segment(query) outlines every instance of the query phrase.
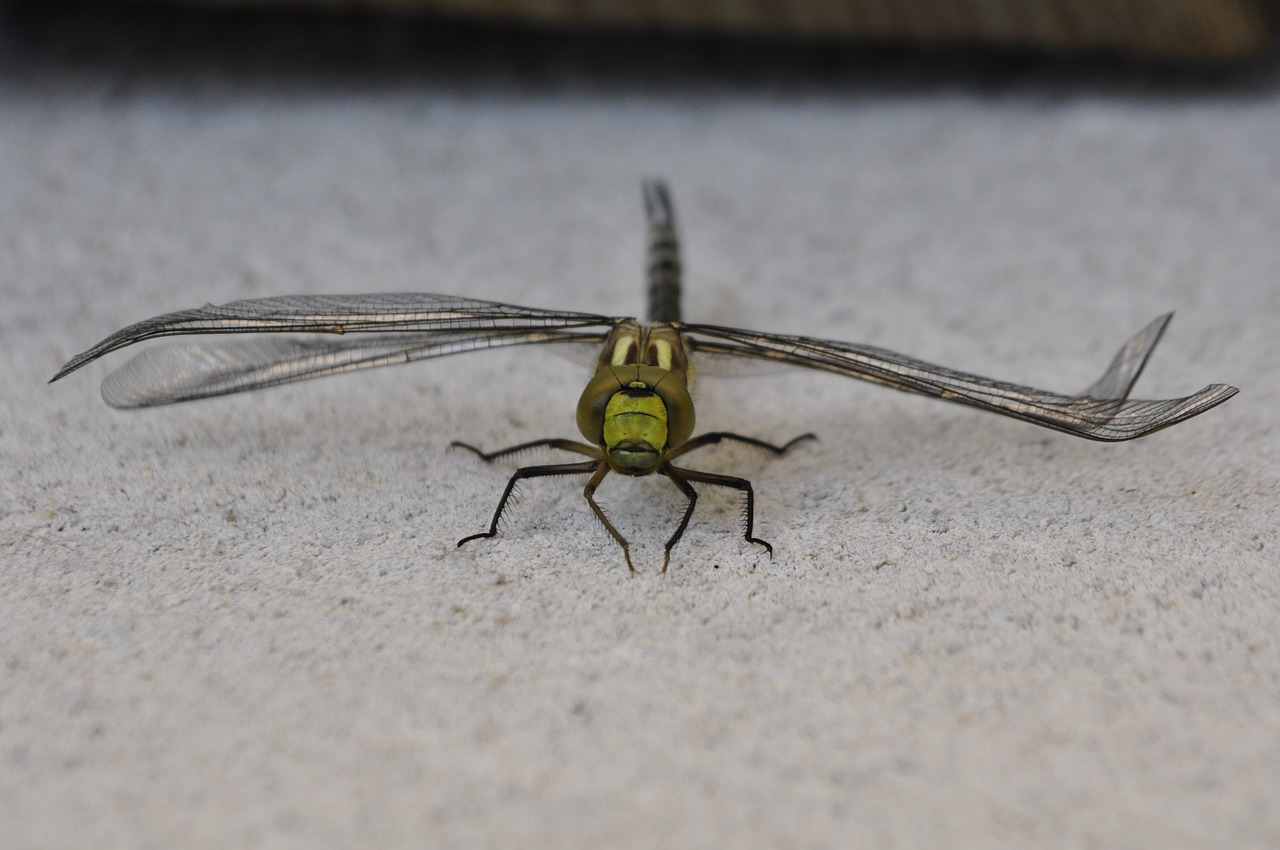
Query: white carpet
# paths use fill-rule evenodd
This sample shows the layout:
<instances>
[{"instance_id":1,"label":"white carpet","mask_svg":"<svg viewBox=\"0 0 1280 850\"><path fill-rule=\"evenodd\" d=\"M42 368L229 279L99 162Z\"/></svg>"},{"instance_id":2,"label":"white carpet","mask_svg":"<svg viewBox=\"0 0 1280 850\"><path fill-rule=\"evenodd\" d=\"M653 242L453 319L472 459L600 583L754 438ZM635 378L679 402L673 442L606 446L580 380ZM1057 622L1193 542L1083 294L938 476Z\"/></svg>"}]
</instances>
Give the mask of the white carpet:
<instances>
[{"instance_id":1,"label":"white carpet","mask_svg":"<svg viewBox=\"0 0 1280 850\"><path fill-rule=\"evenodd\" d=\"M336 90L105 81L74 71L0 88L0 459L0 816L11 847L1272 847L1280 845L1280 437L1275 424L1280 396L1280 93L1148 95L1030 85L997 95L939 85L879 93L639 90L368 85ZM589 513L576 480L531 481L498 539L453 546L486 526L509 471L445 448L458 437L492 448L544 436L572 436L581 368L531 349L461 357L173 408L121 414L98 400L97 384L123 354L46 387L64 360L126 323L170 310L269 294L424 290L629 315L643 309L641 181L646 174L669 179L684 241L689 319L872 343L962 369L1068 392L1088 386L1126 337L1162 311L1179 311L1134 395L1162 399L1225 381L1243 390L1222 408L1142 441L1108 446L844 379L796 373L706 381L698 387L700 430L734 430L779 442L809 429L822 438L777 461L739 447L708 450L693 466L751 477L757 489L757 533L774 544L773 560L740 538L736 500L707 492L666 576L657 573L682 502L668 481L608 479L599 496L633 545L637 576Z\"/></svg>"}]
</instances>

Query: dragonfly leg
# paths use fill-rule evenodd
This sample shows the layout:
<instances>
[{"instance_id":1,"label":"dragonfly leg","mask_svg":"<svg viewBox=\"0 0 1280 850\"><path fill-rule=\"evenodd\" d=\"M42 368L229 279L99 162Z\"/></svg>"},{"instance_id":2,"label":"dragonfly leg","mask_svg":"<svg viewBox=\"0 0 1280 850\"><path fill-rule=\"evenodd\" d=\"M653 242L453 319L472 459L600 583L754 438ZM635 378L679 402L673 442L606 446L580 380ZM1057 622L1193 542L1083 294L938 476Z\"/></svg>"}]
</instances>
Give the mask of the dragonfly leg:
<instances>
[{"instance_id":1,"label":"dragonfly leg","mask_svg":"<svg viewBox=\"0 0 1280 850\"><path fill-rule=\"evenodd\" d=\"M660 471L679 488L689 501L678 526L666 544L662 571L664 575L668 568L672 548L676 545L683 535L692 516L698 497L698 493L682 475L685 470L679 470L669 464L665 464Z\"/></svg>"},{"instance_id":2,"label":"dragonfly leg","mask_svg":"<svg viewBox=\"0 0 1280 850\"><path fill-rule=\"evenodd\" d=\"M458 541L457 546L459 547L475 539L496 537L500 520L517 483L529 478L597 472L592 481L601 476L597 468L607 469L607 465L596 461L586 461L577 463L569 463L519 468L511 476L501 497L489 528L486 532L470 535Z\"/></svg>"},{"instance_id":3,"label":"dragonfly leg","mask_svg":"<svg viewBox=\"0 0 1280 850\"><path fill-rule=\"evenodd\" d=\"M454 441L450 444L450 448L459 448L468 450L476 455L486 462L536 448L550 448L578 453L600 460L602 456L598 448L587 444L567 439L547 438L528 442L492 452L485 452L476 447L461 441Z\"/></svg>"},{"instance_id":4,"label":"dragonfly leg","mask_svg":"<svg viewBox=\"0 0 1280 850\"><path fill-rule=\"evenodd\" d=\"M692 514L697 498L697 494L690 482L697 482L739 490L745 495L743 518L744 539L748 542L763 546L772 558L772 547L767 541L752 536L754 521L754 494L752 484L746 479L701 471L679 468L666 463L660 471L676 484L689 499L689 504L679 526L667 544L666 553L668 561L672 549L681 538ZM667 565L664 561L664 572Z\"/></svg>"},{"instance_id":5,"label":"dragonfly leg","mask_svg":"<svg viewBox=\"0 0 1280 850\"><path fill-rule=\"evenodd\" d=\"M630 572L636 572L631 560L629 552L629 542L621 534L606 516L603 510L595 500L594 493L609 471L609 465L605 462L601 461L590 479L584 488L584 496L594 514L613 538L623 550L625 559Z\"/></svg>"},{"instance_id":6,"label":"dragonfly leg","mask_svg":"<svg viewBox=\"0 0 1280 850\"><path fill-rule=\"evenodd\" d=\"M787 452L798 443L808 440L817 440L816 435L810 432L798 436L780 446L754 438L729 432L709 432L693 438L687 441L674 449L668 451L666 458L670 459L709 445L713 445L727 440L741 443L766 450L780 456Z\"/></svg>"},{"instance_id":7,"label":"dragonfly leg","mask_svg":"<svg viewBox=\"0 0 1280 850\"><path fill-rule=\"evenodd\" d=\"M689 499L689 506L685 510L685 516L681 518L680 526L667 542L667 558L671 557L671 550L685 533L685 526L689 525L689 519L694 513L694 505L698 500L698 495L692 487L691 481L738 490L746 496L746 502L742 508L742 539L760 546L773 558L773 547L765 540L750 535L755 526L755 490L751 489L751 481L730 475L719 475L714 472L702 472L698 470L686 470L668 463L661 470Z\"/></svg>"}]
</instances>

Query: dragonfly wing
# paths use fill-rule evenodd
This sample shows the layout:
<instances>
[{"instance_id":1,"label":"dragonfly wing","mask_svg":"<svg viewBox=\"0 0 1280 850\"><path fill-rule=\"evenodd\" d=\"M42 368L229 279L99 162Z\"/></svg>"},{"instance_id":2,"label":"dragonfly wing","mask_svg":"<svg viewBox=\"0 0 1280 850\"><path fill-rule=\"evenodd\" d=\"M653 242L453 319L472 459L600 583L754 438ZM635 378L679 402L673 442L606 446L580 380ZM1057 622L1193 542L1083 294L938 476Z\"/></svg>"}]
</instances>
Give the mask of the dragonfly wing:
<instances>
[{"instance_id":1,"label":"dragonfly wing","mask_svg":"<svg viewBox=\"0 0 1280 850\"><path fill-rule=\"evenodd\" d=\"M349 296L301 296L254 299L167 314L124 328L68 362L51 380L57 380L112 351L155 337L187 334L290 333L364 334L369 336L340 339L249 339L210 344L193 343L162 346L146 351L107 378L103 388L104 400L116 407L147 406L248 390L342 372L509 345L551 343L600 344L616 320L593 314L519 307L502 303L430 294L384 294Z\"/></svg>"},{"instance_id":2,"label":"dragonfly wing","mask_svg":"<svg viewBox=\"0 0 1280 850\"><path fill-rule=\"evenodd\" d=\"M242 300L219 306L211 305L151 318L122 329L69 361L50 381L57 380L112 351L152 338L173 335L281 332L285 333L310 332L331 334L409 332L526 331L613 326L615 320L601 315L520 307L503 303L435 294L397 293L347 296L289 296Z\"/></svg>"},{"instance_id":3,"label":"dragonfly wing","mask_svg":"<svg viewBox=\"0 0 1280 850\"><path fill-rule=\"evenodd\" d=\"M334 340L319 338L253 338L212 343L176 343L147 348L108 376L102 386L103 401L115 408L133 408L153 406L241 392L342 373L510 345L552 343L578 344L594 354L606 338L604 332L586 333L555 329L547 331L532 331L453 334L399 334L389 339L373 337Z\"/></svg>"},{"instance_id":4,"label":"dragonfly wing","mask_svg":"<svg viewBox=\"0 0 1280 850\"><path fill-rule=\"evenodd\" d=\"M1168 313L1154 320L1127 341L1117 354L1103 376L1083 392L1081 396L1097 399L1126 399L1168 324L1173 319L1173 313Z\"/></svg>"},{"instance_id":5,"label":"dragonfly wing","mask_svg":"<svg viewBox=\"0 0 1280 850\"><path fill-rule=\"evenodd\" d=\"M1172 315L1155 320L1126 343L1103 376L1081 395L1069 396L953 370L871 346L802 337L755 332L710 325L684 325L682 329L694 351L767 360L828 371L979 408L1082 437L1104 441L1121 441L1137 438L1185 420L1226 401L1239 391L1233 387L1215 383L1186 398L1163 400L1128 400L1128 393Z\"/></svg>"}]
</instances>

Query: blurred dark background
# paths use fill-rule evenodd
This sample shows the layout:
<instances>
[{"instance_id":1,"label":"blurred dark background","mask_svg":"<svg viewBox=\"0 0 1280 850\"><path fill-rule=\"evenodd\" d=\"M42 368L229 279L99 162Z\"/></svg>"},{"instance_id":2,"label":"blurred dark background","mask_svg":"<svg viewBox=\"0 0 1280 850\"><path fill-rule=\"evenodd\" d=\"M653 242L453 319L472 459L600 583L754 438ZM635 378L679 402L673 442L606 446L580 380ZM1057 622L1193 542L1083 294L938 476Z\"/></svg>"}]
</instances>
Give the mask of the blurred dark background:
<instances>
[{"instance_id":1,"label":"blurred dark background","mask_svg":"<svg viewBox=\"0 0 1280 850\"><path fill-rule=\"evenodd\" d=\"M1269 84L1275 75L1276 5L1268 0L1042 0L897 3L887 7L911 11L875 16L886 0L843 0L851 11L825 27L813 17L840 4L816 4L811 0L739 4L755 16L718 18L708 3L668 0L541 3L483 0L432 0L177 2L0 0L0 68L11 81L33 81L48 72L82 72L85 81L140 79L193 85L206 75L264 86L443 84L456 88L585 89L594 91L717 90L844 92L867 85L879 92L920 87L1003 88L1028 84L1176 89Z\"/></svg>"}]
</instances>

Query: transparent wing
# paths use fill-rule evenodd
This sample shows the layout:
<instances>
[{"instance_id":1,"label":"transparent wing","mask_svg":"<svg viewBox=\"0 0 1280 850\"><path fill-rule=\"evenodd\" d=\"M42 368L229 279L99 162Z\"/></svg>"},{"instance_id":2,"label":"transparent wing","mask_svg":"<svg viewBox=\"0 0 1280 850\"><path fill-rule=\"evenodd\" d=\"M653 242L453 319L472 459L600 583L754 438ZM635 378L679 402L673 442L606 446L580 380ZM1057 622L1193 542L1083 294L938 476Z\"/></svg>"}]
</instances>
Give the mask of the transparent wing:
<instances>
[{"instance_id":1,"label":"transparent wing","mask_svg":"<svg viewBox=\"0 0 1280 850\"><path fill-rule=\"evenodd\" d=\"M1064 395L957 371L870 346L698 324L681 325L692 351L786 363L840 374L987 410L1078 436L1103 441L1120 441L1138 438L1204 412L1236 395L1237 388L1215 383L1186 398L1163 400L1128 400L1128 395L1173 314L1168 314L1155 320L1125 343L1103 376L1080 395Z\"/></svg>"},{"instance_id":2,"label":"transparent wing","mask_svg":"<svg viewBox=\"0 0 1280 850\"><path fill-rule=\"evenodd\" d=\"M616 320L600 315L519 307L502 303L430 294L382 294L351 296L299 296L253 299L177 312L139 322L116 333L69 361L51 380L57 380L112 351L147 339L180 334L285 333L378 334L353 338L252 338L213 343L179 343L147 349L107 377L103 385L103 400L115 407L143 407L239 392L367 368L512 345L555 343L601 345Z\"/></svg>"}]
</instances>

